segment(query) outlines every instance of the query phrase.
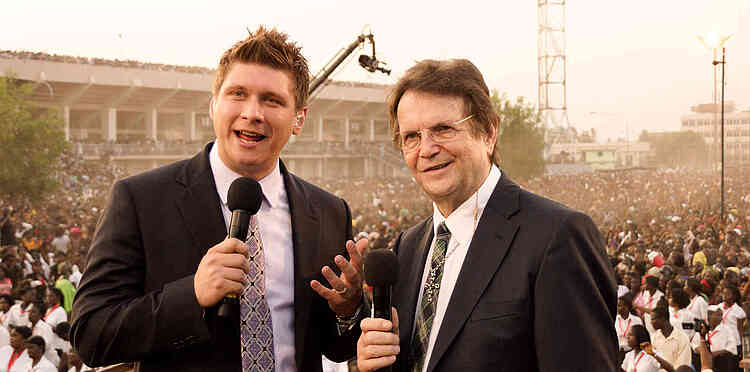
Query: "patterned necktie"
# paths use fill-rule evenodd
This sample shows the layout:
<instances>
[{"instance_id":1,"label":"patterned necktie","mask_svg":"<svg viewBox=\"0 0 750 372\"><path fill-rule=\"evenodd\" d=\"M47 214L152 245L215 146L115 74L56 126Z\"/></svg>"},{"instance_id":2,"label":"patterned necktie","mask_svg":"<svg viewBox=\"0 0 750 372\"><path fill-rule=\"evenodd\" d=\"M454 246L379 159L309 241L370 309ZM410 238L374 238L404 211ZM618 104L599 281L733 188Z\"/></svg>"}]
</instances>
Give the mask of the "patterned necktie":
<instances>
[{"instance_id":1,"label":"patterned necktie","mask_svg":"<svg viewBox=\"0 0 750 372\"><path fill-rule=\"evenodd\" d=\"M268 371L274 371L274 356L272 322L270 309L265 297L264 268L264 253L256 216L252 215L246 243L249 249L250 270L247 275L248 284L244 289L240 297L241 342L242 368L243 372Z\"/></svg>"},{"instance_id":2,"label":"patterned necktie","mask_svg":"<svg viewBox=\"0 0 750 372\"><path fill-rule=\"evenodd\" d=\"M431 328L436 310L448 243L450 239L450 232L443 221L438 228L436 238L436 243L432 254L429 274L422 291L422 299L417 312L415 335L412 340L412 371L417 372L421 372L424 364L429 343Z\"/></svg>"}]
</instances>

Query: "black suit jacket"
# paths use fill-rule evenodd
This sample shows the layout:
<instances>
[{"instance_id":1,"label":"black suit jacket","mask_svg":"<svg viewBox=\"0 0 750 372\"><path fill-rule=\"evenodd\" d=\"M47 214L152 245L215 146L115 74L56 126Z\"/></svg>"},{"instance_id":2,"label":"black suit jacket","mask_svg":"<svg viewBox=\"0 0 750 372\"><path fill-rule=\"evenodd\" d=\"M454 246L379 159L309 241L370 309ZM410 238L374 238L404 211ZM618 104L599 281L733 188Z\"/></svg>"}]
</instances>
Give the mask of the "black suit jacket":
<instances>
[{"instance_id":1,"label":"black suit jacket","mask_svg":"<svg viewBox=\"0 0 750 372\"><path fill-rule=\"evenodd\" d=\"M210 142L202 152L192 158L118 181L113 187L109 203L99 223L88 258L88 263L73 304L71 341L87 365L97 366L138 360L137 371L240 371L239 319L224 323L215 316L215 308L203 310L197 301L194 291L194 274L206 250L225 239L227 232L208 157ZM321 371L321 353L338 362L355 355L355 344L359 334L358 327L339 337L334 315L324 300L310 288L309 281L315 279L326 283L319 270L325 265L335 268L333 260L336 254L345 254L345 243L352 235L350 210L344 201L290 174L282 164L281 168L291 212L294 259L294 326L297 369L301 371Z\"/></svg>"},{"instance_id":2,"label":"black suit jacket","mask_svg":"<svg viewBox=\"0 0 750 372\"><path fill-rule=\"evenodd\" d=\"M503 173L480 219L444 316L428 366L428 371L504 371L511 372L534 371L617 371L617 337L613 326L617 300L614 273L606 256L602 237L588 216L523 190ZM409 371L410 345L422 275L433 235L433 220L429 218L398 236L395 248L400 262L400 280L394 291L394 303L399 315L401 347L394 371Z\"/></svg>"}]
</instances>

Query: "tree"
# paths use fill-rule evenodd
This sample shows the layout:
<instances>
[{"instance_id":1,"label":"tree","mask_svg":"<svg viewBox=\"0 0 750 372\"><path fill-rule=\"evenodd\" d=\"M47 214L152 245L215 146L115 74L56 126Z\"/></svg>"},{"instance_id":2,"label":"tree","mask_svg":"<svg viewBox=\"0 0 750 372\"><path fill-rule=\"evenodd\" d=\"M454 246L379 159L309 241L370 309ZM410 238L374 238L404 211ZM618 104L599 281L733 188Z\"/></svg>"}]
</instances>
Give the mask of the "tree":
<instances>
[{"instance_id":1,"label":"tree","mask_svg":"<svg viewBox=\"0 0 750 372\"><path fill-rule=\"evenodd\" d=\"M510 101L506 95L499 96L497 91L493 89L491 98L494 107L500 118L500 129L496 145L499 149L501 168L512 177L518 179L527 179L544 174L544 161L543 157L544 145L544 129L541 125L539 114L533 106L525 101L523 97L519 97L515 103Z\"/></svg>"},{"instance_id":2,"label":"tree","mask_svg":"<svg viewBox=\"0 0 750 372\"><path fill-rule=\"evenodd\" d=\"M58 158L68 145L63 132L63 122L53 111L32 106L30 97L33 92L33 84L23 83L12 76L8 77L0 77L0 150L0 197L12 199L22 197L37 199L55 190L59 185L55 178L55 173L59 168Z\"/></svg>"},{"instance_id":3,"label":"tree","mask_svg":"<svg viewBox=\"0 0 750 372\"><path fill-rule=\"evenodd\" d=\"M681 167L702 168L707 165L708 146L700 135L692 131L678 132L672 132L650 133L644 130L639 137L639 141L646 142L650 144L656 167L676 168Z\"/></svg>"}]
</instances>

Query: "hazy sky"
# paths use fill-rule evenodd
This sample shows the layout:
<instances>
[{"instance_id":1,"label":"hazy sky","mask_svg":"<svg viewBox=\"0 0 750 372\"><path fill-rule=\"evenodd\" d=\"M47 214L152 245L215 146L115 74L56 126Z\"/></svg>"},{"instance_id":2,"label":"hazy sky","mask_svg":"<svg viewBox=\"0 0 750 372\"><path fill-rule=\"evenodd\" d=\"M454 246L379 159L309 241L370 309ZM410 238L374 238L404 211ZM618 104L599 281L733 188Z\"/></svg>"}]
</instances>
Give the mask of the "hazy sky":
<instances>
[{"instance_id":1,"label":"hazy sky","mask_svg":"<svg viewBox=\"0 0 750 372\"><path fill-rule=\"evenodd\" d=\"M352 61L335 79L390 83L417 60L428 58L469 58L481 69L489 86L512 97L523 96L535 104L537 99L537 1L407 1L268 1L220 2L133 0L110 5L108 1L3 1L0 16L0 49L42 51L53 53L108 58L122 58L165 63L214 67L223 51L258 25L276 26L302 45L315 73L339 50L351 42L368 23L376 37L378 56L388 62L393 71L392 78L366 73ZM595 127L609 137L625 136L625 121L632 139L642 130L675 130L679 128L679 115L688 113L691 105L710 101L712 93L711 53L695 37L711 31L734 35L727 44L727 99L735 101L741 109L750 109L750 0L644 0L622 1L580 0L567 3L567 84L568 112L571 124L579 128Z\"/></svg>"}]
</instances>

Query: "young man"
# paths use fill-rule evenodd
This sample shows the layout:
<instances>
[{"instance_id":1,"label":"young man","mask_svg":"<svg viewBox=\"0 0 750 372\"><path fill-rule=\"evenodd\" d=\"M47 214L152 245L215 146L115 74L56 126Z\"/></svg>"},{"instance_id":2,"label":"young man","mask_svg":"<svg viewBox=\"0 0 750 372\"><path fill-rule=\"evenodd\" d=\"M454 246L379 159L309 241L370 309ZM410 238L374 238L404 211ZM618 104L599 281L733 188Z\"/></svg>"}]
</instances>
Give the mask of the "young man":
<instances>
[{"instance_id":1,"label":"young man","mask_svg":"<svg viewBox=\"0 0 750 372\"><path fill-rule=\"evenodd\" d=\"M393 295L393 303L398 312L393 322L369 318L361 323L363 333L358 342L358 364L361 371L370 371L395 363L396 371L616 371L618 343L614 327L617 297L614 274L598 230L588 216L523 190L495 165L498 161L496 144L499 119L492 106L488 89L478 69L468 60L432 61L421 61L405 73L393 90L389 106L394 140L418 184L434 203L434 215L400 235L395 244L401 270ZM559 342L576 334L576 341L560 347Z\"/></svg>"},{"instance_id":2,"label":"young man","mask_svg":"<svg viewBox=\"0 0 750 372\"><path fill-rule=\"evenodd\" d=\"M686 334L680 329L673 327L669 320L669 313L667 308L661 307L657 307L651 311L651 321L652 325L655 330L651 335L652 344L655 351L659 353L671 364L676 367L692 364L692 357L690 340Z\"/></svg>"},{"instance_id":3,"label":"young man","mask_svg":"<svg viewBox=\"0 0 750 372\"><path fill-rule=\"evenodd\" d=\"M346 202L290 174L278 157L291 135L299 134L305 121L310 71L300 49L282 33L262 27L224 53L219 64L210 107L216 139L195 157L116 182L96 234L73 306L71 341L87 365L98 366L124 361L138 361L138 371L322 371L321 354L338 362L353 357L359 330L355 326L362 301L360 253L368 241L348 242L352 237L351 215ZM242 176L260 181L263 193L262 207L251 223L252 231L257 231L247 245L238 239L226 239L231 216L227 203L228 190L233 181ZM240 295L242 322L235 318L228 324L217 316L218 303L228 294ZM335 267L342 272L339 276L330 267ZM326 280L333 289L321 286Z\"/></svg>"}]
</instances>

